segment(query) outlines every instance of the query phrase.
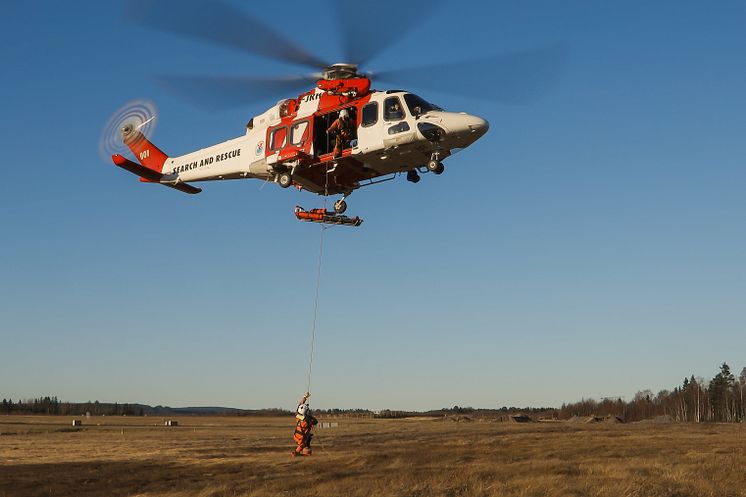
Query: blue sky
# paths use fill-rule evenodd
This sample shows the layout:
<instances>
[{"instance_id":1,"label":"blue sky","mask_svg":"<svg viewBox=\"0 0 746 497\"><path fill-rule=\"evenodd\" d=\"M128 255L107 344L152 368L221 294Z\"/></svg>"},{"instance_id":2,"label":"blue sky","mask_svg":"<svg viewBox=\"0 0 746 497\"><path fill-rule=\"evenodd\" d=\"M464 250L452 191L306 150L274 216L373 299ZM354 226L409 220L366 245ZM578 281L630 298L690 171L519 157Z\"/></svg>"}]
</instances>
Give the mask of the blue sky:
<instances>
[{"instance_id":1,"label":"blue sky","mask_svg":"<svg viewBox=\"0 0 746 497\"><path fill-rule=\"evenodd\" d=\"M407 21L413 30L370 63L374 71L562 44L568 53L560 80L536 102L521 106L409 88L448 109L481 115L492 124L487 136L446 162L446 174L412 185L403 179L358 191L349 200L351 213L366 218L363 228L327 230L312 389L316 407L427 409L448 406L556 405L583 397L632 396L639 389L674 388L688 374L710 378L724 360L737 372L746 365L746 249L745 220L746 102L746 5L741 2L514 2L446 2L432 17ZM242 134L247 120L273 103L267 100L217 113L196 107L153 84L153 74L296 74L297 68L122 21L123 2L72 2L34 1L5 5L0 31L3 179L0 183L0 398L51 395L74 401L98 400L173 405L222 405L246 408L291 407L305 389L319 230L293 219L293 205L318 206L320 198L253 181L212 183L197 197L146 184L98 158L98 138L109 116L130 99L147 98L158 104L159 123L153 139L167 154L178 155ZM331 60L340 57L332 16L322 3L310 11L304 3L256 7L245 1L246 10L269 23L302 27L288 36Z\"/></svg>"}]
</instances>

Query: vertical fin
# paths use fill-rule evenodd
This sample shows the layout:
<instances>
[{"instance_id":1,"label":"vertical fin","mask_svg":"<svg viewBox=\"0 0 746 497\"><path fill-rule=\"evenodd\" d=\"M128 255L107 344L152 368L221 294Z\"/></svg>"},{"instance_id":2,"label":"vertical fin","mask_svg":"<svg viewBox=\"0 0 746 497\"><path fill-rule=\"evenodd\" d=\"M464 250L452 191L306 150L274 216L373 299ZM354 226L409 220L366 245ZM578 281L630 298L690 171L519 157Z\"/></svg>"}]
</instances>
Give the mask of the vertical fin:
<instances>
[{"instance_id":1,"label":"vertical fin","mask_svg":"<svg viewBox=\"0 0 746 497\"><path fill-rule=\"evenodd\" d=\"M138 161L144 166L159 173L162 173L164 164L169 157L151 142L138 130L131 125L127 125L121 131L124 142L133 153Z\"/></svg>"}]
</instances>

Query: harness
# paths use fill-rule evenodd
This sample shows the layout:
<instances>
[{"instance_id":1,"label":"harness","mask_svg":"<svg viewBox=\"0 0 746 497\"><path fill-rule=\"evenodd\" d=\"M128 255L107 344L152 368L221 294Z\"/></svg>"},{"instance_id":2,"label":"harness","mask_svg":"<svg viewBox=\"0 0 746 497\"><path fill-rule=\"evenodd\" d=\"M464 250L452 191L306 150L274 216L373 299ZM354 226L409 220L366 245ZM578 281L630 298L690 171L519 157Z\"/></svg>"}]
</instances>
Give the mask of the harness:
<instances>
[{"instance_id":1,"label":"harness","mask_svg":"<svg viewBox=\"0 0 746 497\"><path fill-rule=\"evenodd\" d=\"M351 135L352 129L352 123L350 118L343 120L340 117L339 121L339 125L338 130L341 135L346 138L347 136Z\"/></svg>"},{"instance_id":2,"label":"harness","mask_svg":"<svg viewBox=\"0 0 746 497\"><path fill-rule=\"evenodd\" d=\"M350 136L352 132L352 120L348 118L349 119L344 120L339 117L332 125L328 131L336 132L337 136L345 138Z\"/></svg>"},{"instance_id":3,"label":"harness","mask_svg":"<svg viewBox=\"0 0 746 497\"><path fill-rule=\"evenodd\" d=\"M296 425L294 435L299 435L303 437L307 434L308 430L309 425L304 421L306 420L299 420ZM304 424L306 425L304 428Z\"/></svg>"},{"instance_id":4,"label":"harness","mask_svg":"<svg viewBox=\"0 0 746 497\"><path fill-rule=\"evenodd\" d=\"M311 416L307 416L302 420L298 420L293 437L297 444L302 444L309 445L312 434L312 427L317 423L316 419Z\"/></svg>"},{"instance_id":5,"label":"harness","mask_svg":"<svg viewBox=\"0 0 746 497\"><path fill-rule=\"evenodd\" d=\"M312 436L311 432L312 424L305 420L299 420L296 425L295 431L293 437L297 444L302 445L309 445L311 436Z\"/></svg>"}]
</instances>

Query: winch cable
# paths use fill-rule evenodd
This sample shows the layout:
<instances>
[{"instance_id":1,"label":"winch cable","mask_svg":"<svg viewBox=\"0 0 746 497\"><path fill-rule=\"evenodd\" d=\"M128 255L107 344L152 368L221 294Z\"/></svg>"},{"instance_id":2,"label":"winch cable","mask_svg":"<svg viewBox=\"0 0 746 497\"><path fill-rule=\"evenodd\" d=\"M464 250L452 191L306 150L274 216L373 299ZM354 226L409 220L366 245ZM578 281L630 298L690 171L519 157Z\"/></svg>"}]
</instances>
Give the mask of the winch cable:
<instances>
[{"instance_id":1,"label":"winch cable","mask_svg":"<svg viewBox=\"0 0 746 497\"><path fill-rule=\"evenodd\" d=\"M320 223L320 230L319 253L317 264L316 281L313 316L311 330L310 350L309 359L307 381L307 387L306 392L310 393L311 387L312 370L314 355L316 327L317 323L318 309L320 290L321 272L322 268L324 241L324 235L327 228L326 224ZM324 209L326 212L328 203L329 167L325 164L325 178L324 201Z\"/></svg>"},{"instance_id":2,"label":"winch cable","mask_svg":"<svg viewBox=\"0 0 746 497\"><path fill-rule=\"evenodd\" d=\"M308 368L307 387L306 391L310 393L312 370L314 354L315 339L318 309L321 272L323 255L324 235L326 228L322 223L320 231L319 254L317 265L315 294L313 316L311 331L310 351Z\"/></svg>"}]
</instances>

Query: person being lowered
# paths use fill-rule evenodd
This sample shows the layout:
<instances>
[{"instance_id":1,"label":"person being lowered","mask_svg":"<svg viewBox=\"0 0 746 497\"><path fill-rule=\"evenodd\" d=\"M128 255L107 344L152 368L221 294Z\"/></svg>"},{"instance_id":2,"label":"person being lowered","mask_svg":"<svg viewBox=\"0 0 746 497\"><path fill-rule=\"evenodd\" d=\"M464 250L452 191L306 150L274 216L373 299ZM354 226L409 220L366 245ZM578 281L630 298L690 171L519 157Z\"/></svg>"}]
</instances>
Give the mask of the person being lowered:
<instances>
[{"instance_id":1,"label":"person being lowered","mask_svg":"<svg viewBox=\"0 0 746 497\"><path fill-rule=\"evenodd\" d=\"M310 392L306 392L299 402L296 412L296 417L297 421L293 438L296 443L296 447L292 454L294 457L299 455L308 456L312 455L311 440L313 436L312 431L313 426L318 425L318 420L312 414L309 405L307 401L310 396Z\"/></svg>"}]
</instances>

